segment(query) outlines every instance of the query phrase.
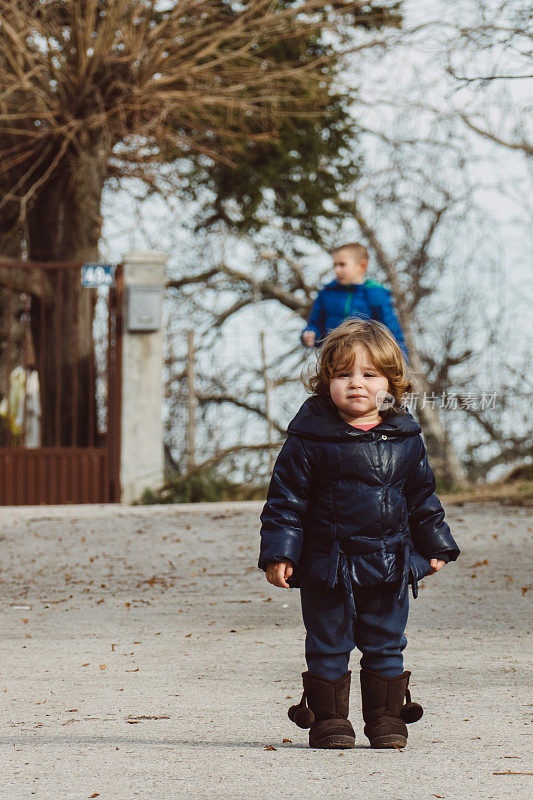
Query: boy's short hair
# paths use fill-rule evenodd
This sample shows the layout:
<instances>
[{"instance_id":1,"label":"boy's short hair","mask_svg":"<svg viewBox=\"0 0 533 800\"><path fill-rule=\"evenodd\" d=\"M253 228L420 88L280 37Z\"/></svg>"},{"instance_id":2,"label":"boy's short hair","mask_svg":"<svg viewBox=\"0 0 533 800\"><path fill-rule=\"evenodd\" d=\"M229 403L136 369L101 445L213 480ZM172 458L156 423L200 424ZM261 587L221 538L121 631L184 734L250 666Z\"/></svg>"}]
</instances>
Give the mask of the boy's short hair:
<instances>
[{"instance_id":1,"label":"boy's short hair","mask_svg":"<svg viewBox=\"0 0 533 800\"><path fill-rule=\"evenodd\" d=\"M356 242L350 242L337 246L330 251L330 255L333 255L339 251L343 249L348 249L353 255L355 259L359 262L364 260L368 262L368 251L366 247L360 243Z\"/></svg>"},{"instance_id":2,"label":"boy's short hair","mask_svg":"<svg viewBox=\"0 0 533 800\"><path fill-rule=\"evenodd\" d=\"M387 327L379 321L351 318L343 322L327 335L320 350L317 354L317 363L311 367L311 373L302 378L305 387L312 394L330 399L329 383L336 374L352 367L355 359L355 346L362 346L366 349L373 365L387 377L389 386L388 390L394 399L394 410L400 412L404 410L401 406L404 393L413 391L413 385L410 379L408 367L402 352L394 337Z\"/></svg>"}]
</instances>

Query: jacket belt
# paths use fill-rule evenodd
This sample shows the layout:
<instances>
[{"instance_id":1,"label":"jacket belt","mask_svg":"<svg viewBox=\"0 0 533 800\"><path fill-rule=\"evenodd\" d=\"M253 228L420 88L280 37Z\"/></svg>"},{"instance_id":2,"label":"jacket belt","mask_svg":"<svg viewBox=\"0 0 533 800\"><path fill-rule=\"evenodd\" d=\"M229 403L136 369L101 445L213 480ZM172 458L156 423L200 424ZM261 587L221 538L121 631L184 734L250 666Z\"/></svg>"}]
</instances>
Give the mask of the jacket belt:
<instances>
[{"instance_id":1,"label":"jacket belt","mask_svg":"<svg viewBox=\"0 0 533 800\"><path fill-rule=\"evenodd\" d=\"M400 584L398 598L400 603L404 602L407 595L409 579L409 554L410 550L408 541L404 540L402 544L402 576Z\"/></svg>"},{"instance_id":2,"label":"jacket belt","mask_svg":"<svg viewBox=\"0 0 533 800\"><path fill-rule=\"evenodd\" d=\"M340 576L345 596L345 607L347 618L357 619L357 614L348 560L346 554L340 546L340 542L337 539L332 545L328 567L328 588L334 588L337 583L337 578L340 570Z\"/></svg>"},{"instance_id":3,"label":"jacket belt","mask_svg":"<svg viewBox=\"0 0 533 800\"><path fill-rule=\"evenodd\" d=\"M327 587L333 589L337 584L339 577L344 591L346 615L350 618L357 619L357 614L352 583L350 575L350 567L347 555L341 547L339 541L335 540L331 548L328 565L328 574ZM398 600L403 603L407 594L409 582L409 542L406 538L400 545L401 557L401 578L398 593ZM416 588L413 584L413 596L416 597Z\"/></svg>"}]
</instances>

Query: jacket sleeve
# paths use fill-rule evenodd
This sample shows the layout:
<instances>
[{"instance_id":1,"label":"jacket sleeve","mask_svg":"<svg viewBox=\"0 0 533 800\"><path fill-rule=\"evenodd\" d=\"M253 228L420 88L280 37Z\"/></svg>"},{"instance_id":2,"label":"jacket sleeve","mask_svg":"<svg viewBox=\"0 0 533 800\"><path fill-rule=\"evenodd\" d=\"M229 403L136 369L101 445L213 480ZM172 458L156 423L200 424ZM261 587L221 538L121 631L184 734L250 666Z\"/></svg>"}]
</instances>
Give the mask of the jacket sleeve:
<instances>
[{"instance_id":1,"label":"jacket sleeve","mask_svg":"<svg viewBox=\"0 0 533 800\"><path fill-rule=\"evenodd\" d=\"M392 304L391 293L384 287L382 287L379 298L379 303L376 307L379 317L379 321L386 325L394 336L398 343L407 361L408 357L408 353L400 323Z\"/></svg>"},{"instance_id":2,"label":"jacket sleeve","mask_svg":"<svg viewBox=\"0 0 533 800\"><path fill-rule=\"evenodd\" d=\"M306 331L314 331L316 335L316 342L324 337L325 331L325 312L324 295L323 290L320 290L317 295L313 303L307 326L301 333L301 339Z\"/></svg>"},{"instance_id":3,"label":"jacket sleeve","mask_svg":"<svg viewBox=\"0 0 533 800\"><path fill-rule=\"evenodd\" d=\"M311 463L299 437L289 436L279 454L274 467L265 505L261 515L261 541L258 567L265 570L269 562L285 560L290 560L297 566L300 558L303 544L303 527L304 515L309 502L311 477Z\"/></svg>"},{"instance_id":4,"label":"jacket sleeve","mask_svg":"<svg viewBox=\"0 0 533 800\"><path fill-rule=\"evenodd\" d=\"M404 489L407 503L412 540L415 547L423 556L429 559L445 552L450 560L456 560L460 552L447 524L444 520L444 511L435 491L436 485L434 475L428 461L426 449L420 436L419 460L409 473Z\"/></svg>"}]
</instances>

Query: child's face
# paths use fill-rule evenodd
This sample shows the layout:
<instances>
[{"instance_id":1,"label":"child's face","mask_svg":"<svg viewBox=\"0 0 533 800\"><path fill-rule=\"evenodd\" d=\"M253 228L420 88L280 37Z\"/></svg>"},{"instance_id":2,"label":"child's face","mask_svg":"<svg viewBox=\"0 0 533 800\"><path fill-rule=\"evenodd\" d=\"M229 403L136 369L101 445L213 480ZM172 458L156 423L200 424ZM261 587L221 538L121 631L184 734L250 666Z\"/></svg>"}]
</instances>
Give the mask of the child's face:
<instances>
[{"instance_id":1,"label":"child's face","mask_svg":"<svg viewBox=\"0 0 533 800\"><path fill-rule=\"evenodd\" d=\"M333 254L333 264L337 281L342 285L345 285L364 282L367 265L366 261L358 260L353 252L348 248L342 248Z\"/></svg>"},{"instance_id":2,"label":"child's face","mask_svg":"<svg viewBox=\"0 0 533 800\"><path fill-rule=\"evenodd\" d=\"M342 418L349 423L367 417L369 421L378 420L378 402L376 394L389 391L388 378L374 366L366 349L361 346L356 346L354 363L351 369L335 374L329 383L330 395Z\"/></svg>"}]
</instances>

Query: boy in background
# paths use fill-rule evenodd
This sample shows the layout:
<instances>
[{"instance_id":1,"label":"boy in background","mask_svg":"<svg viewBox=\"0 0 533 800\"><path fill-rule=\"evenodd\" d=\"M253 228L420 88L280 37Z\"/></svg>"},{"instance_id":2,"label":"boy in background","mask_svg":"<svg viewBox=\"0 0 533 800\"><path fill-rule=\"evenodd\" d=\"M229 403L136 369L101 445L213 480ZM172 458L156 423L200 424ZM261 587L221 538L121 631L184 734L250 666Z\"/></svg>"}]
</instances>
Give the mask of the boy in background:
<instances>
[{"instance_id":1,"label":"boy in background","mask_svg":"<svg viewBox=\"0 0 533 800\"><path fill-rule=\"evenodd\" d=\"M307 347L320 346L325 336L347 318L357 317L376 320L385 324L394 336L406 358L408 355L401 326L392 305L391 294L383 285L365 278L368 265L368 250L362 245L356 242L344 244L332 251L335 279L322 287L314 301L308 323L301 335L302 343Z\"/></svg>"}]
</instances>

